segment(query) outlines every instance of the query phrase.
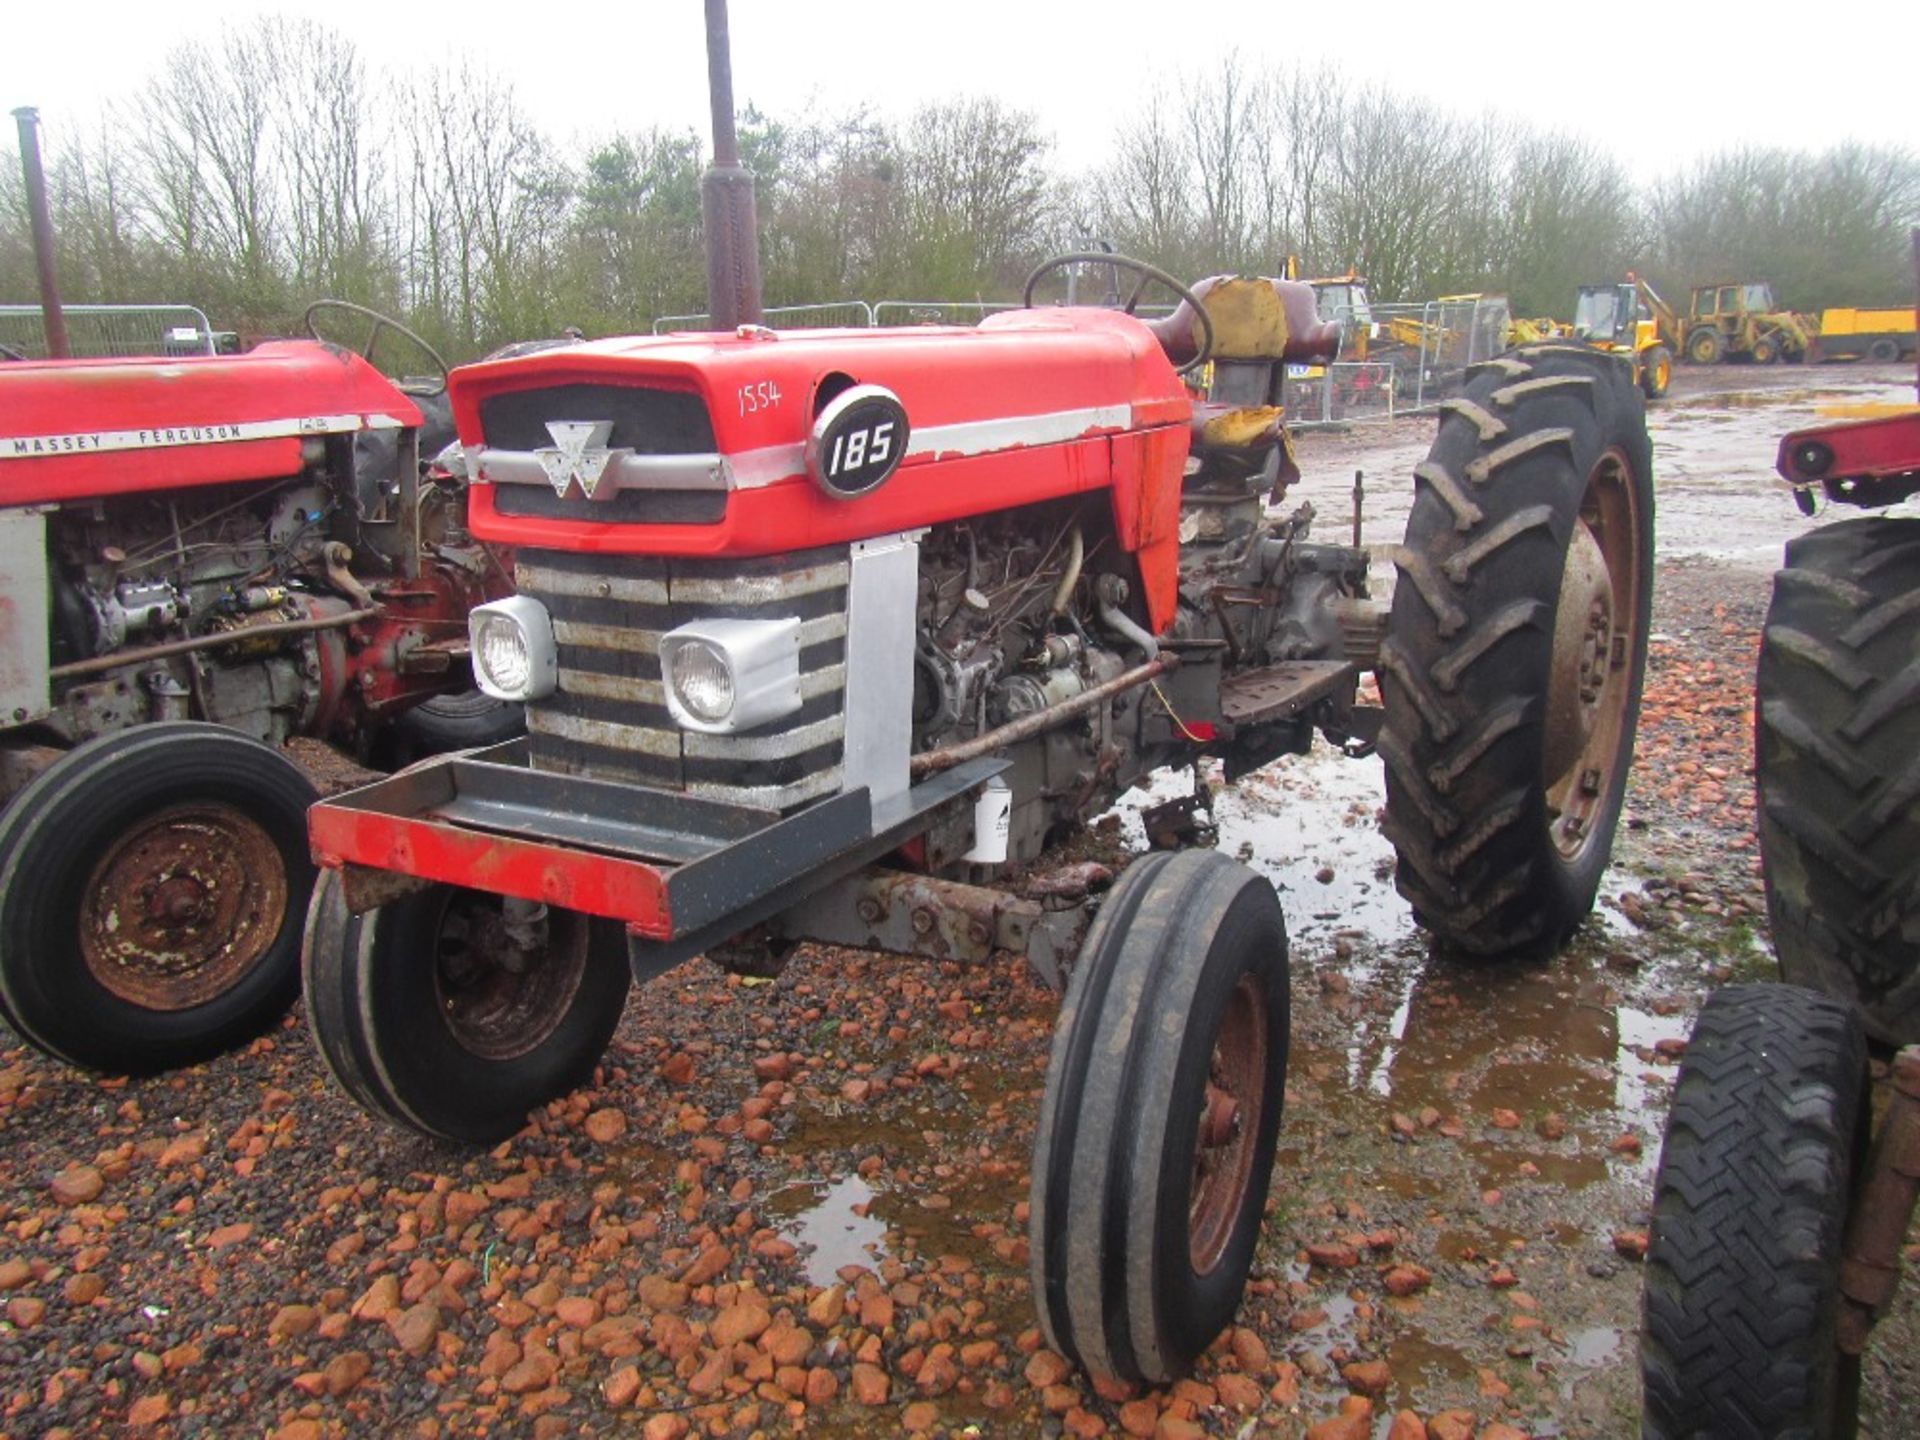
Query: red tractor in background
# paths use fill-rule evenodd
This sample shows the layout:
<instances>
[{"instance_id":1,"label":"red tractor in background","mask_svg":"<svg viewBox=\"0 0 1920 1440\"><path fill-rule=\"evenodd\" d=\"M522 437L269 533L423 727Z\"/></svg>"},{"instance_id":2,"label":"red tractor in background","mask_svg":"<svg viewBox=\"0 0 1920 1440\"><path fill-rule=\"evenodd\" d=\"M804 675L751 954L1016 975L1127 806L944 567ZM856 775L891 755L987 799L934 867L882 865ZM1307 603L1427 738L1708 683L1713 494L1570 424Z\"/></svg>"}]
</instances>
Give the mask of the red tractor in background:
<instances>
[{"instance_id":1,"label":"red tractor in background","mask_svg":"<svg viewBox=\"0 0 1920 1440\"><path fill-rule=\"evenodd\" d=\"M465 651L468 609L507 586L500 561L466 533L462 487L422 481L417 461L424 408L444 412L444 378L397 388L359 354L317 339L270 342L237 357L0 362L0 913L0 1012L25 1039L74 1063L117 1072L156 1070L203 1058L264 1029L296 993L299 938L313 879L303 821L317 789L283 746L294 736L321 738L356 758L505 738L518 716L500 701L474 702ZM340 302L321 302L308 317L345 312L374 322L367 348L394 323ZM425 701L437 708L401 732L394 722Z\"/></svg>"},{"instance_id":2,"label":"red tractor in background","mask_svg":"<svg viewBox=\"0 0 1920 1440\"><path fill-rule=\"evenodd\" d=\"M1920 1181L1920 519L1875 514L1833 522L1790 541L1774 581L1755 683L1755 766L1761 850L1771 930L1784 984L1728 985L1707 997L1678 1073L1654 1196L1641 1356L1647 1440L1699 1435L1845 1437L1856 1433L1862 1354L1895 1293ZM1827 502L1881 509L1920 493L1920 409L1804 430L1782 437L1776 465L1805 515ZM1870 1053L1890 1059L1877 1128ZM1916 289L1920 291L1920 231L1914 232Z\"/></svg>"}]
</instances>

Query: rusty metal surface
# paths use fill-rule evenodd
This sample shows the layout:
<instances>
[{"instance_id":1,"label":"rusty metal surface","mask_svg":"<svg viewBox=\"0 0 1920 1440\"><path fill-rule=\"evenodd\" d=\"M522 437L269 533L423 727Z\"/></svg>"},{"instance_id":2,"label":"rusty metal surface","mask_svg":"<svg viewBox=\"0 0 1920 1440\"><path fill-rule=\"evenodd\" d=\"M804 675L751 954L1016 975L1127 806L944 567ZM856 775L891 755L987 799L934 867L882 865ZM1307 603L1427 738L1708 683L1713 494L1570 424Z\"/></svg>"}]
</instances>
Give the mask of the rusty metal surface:
<instances>
[{"instance_id":1,"label":"rusty metal surface","mask_svg":"<svg viewBox=\"0 0 1920 1440\"><path fill-rule=\"evenodd\" d=\"M1047 732L1091 710L1115 696L1145 684L1179 665L1179 656L1165 652L1156 659L1084 691L1061 704L1037 711L963 742L913 756L909 769L916 779L945 770L966 761Z\"/></svg>"},{"instance_id":2,"label":"rusty metal surface","mask_svg":"<svg viewBox=\"0 0 1920 1440\"><path fill-rule=\"evenodd\" d=\"M1842 1302L1838 1319L1836 1344L1844 1354L1863 1354L1870 1332L1898 1287L1902 1248L1920 1191L1920 1046L1908 1046L1895 1056L1892 1066L1892 1099L1871 1150L1863 1183L1849 1220L1841 1267Z\"/></svg>"},{"instance_id":3,"label":"rusty metal surface","mask_svg":"<svg viewBox=\"0 0 1920 1440\"><path fill-rule=\"evenodd\" d=\"M1066 965L1076 951L1091 916L1084 888L1076 901L1056 899L1057 908L1001 890L907 872L874 868L854 874L824 889L776 918L771 929L790 940L806 940L965 963L986 963L998 949L1022 955L1049 984L1061 989Z\"/></svg>"},{"instance_id":4,"label":"rusty metal surface","mask_svg":"<svg viewBox=\"0 0 1920 1440\"><path fill-rule=\"evenodd\" d=\"M231 990L273 946L288 913L288 878L277 846L258 822L229 805L206 802L174 806L150 815L121 837L96 864L85 888L78 922L81 956L91 976L116 997L149 1010L180 1011L205 1003Z\"/></svg>"},{"instance_id":5,"label":"rusty metal surface","mask_svg":"<svg viewBox=\"0 0 1920 1440\"><path fill-rule=\"evenodd\" d=\"M258 645L266 640L298 634L335 629L378 618L384 613L379 607L355 609L338 614L297 621L279 621L250 625L244 628L111 653L54 667L50 672L53 679L67 679L101 673L176 655L242 644Z\"/></svg>"},{"instance_id":6,"label":"rusty metal surface","mask_svg":"<svg viewBox=\"0 0 1920 1440\"><path fill-rule=\"evenodd\" d=\"M1232 675L1221 686L1221 713L1229 722L1241 726L1295 718L1314 703L1333 694L1352 680L1356 668L1347 660L1286 662Z\"/></svg>"},{"instance_id":7,"label":"rusty metal surface","mask_svg":"<svg viewBox=\"0 0 1920 1440\"><path fill-rule=\"evenodd\" d=\"M1193 1157L1189 1225L1190 1260L1196 1274L1206 1275L1219 1264L1229 1244L1253 1179L1253 1162L1267 1080L1267 1019L1265 1001L1252 975L1243 975L1229 999L1214 1040Z\"/></svg>"}]
</instances>

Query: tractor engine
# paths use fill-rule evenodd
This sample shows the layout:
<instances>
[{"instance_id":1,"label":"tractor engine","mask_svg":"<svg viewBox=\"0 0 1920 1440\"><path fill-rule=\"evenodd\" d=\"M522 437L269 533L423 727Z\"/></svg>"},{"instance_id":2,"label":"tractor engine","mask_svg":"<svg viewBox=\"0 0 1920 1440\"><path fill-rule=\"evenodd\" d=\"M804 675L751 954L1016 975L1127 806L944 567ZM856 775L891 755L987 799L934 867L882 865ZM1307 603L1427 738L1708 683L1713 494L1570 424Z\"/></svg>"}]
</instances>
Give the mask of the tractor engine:
<instances>
[{"instance_id":1,"label":"tractor engine","mask_svg":"<svg viewBox=\"0 0 1920 1440\"><path fill-rule=\"evenodd\" d=\"M388 535L397 525L357 514L355 487L341 484L324 459L304 473L266 486L251 482L157 495L122 496L62 509L47 517L50 655L56 700L41 725L68 745L148 720L202 718L279 744L295 734L329 734L350 748L361 748L380 717L445 687L461 658L438 642L460 639L465 610L484 597L483 555L459 530L459 496L430 486L423 494L423 534L433 555L421 578L409 581Z\"/></svg>"}]
</instances>

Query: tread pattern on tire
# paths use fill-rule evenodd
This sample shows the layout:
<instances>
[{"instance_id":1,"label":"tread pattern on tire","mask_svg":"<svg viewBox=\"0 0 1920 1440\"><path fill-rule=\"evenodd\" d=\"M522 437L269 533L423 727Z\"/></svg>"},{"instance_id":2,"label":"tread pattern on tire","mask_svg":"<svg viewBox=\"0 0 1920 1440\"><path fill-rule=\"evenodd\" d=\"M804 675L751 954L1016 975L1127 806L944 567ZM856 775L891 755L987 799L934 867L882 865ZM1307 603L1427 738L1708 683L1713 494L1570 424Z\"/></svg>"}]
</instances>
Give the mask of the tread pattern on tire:
<instances>
[{"instance_id":1,"label":"tread pattern on tire","mask_svg":"<svg viewBox=\"0 0 1920 1440\"><path fill-rule=\"evenodd\" d=\"M1036 1136L1031 1197L1032 1284L1047 1343L1097 1376L1159 1384L1180 1379L1237 1303L1245 1265L1258 1224L1201 1284L1209 1299L1165 1313L1159 1265L1187 1263L1157 1250L1149 1233L1170 1168L1161 1150L1169 1130L1137 1116L1160 1095L1149 1061L1170 1065L1174 1053L1164 1029L1172 1017L1189 1018L1212 945L1258 935L1265 963L1278 966L1269 1016L1280 1036L1270 1061L1284 1070L1287 1017L1285 925L1270 884L1214 851L1152 854L1135 861L1099 913L1082 948L1083 958L1109 951L1111 964L1080 963L1061 1011ZM1282 1089L1276 1083L1254 1156L1254 1209L1265 1199ZM1204 936L1210 948L1197 955L1184 943ZM1101 1060L1123 1062L1101 1078Z\"/></svg>"},{"instance_id":2,"label":"tread pattern on tire","mask_svg":"<svg viewBox=\"0 0 1920 1440\"><path fill-rule=\"evenodd\" d=\"M1643 1440L1672 1440L1709 1435L1728 1440L1838 1437L1830 1422L1847 1411L1856 1376L1834 1346L1842 1236L1866 1118L1866 1044L1848 1006L1799 987L1762 984L1727 986L1707 998L1680 1068L1657 1178L1646 1271L1641 1363L1644 1391Z\"/></svg>"},{"instance_id":3,"label":"tread pattern on tire","mask_svg":"<svg viewBox=\"0 0 1920 1440\"><path fill-rule=\"evenodd\" d=\"M1387 770L1387 832L1399 855L1398 884L1425 926L1456 947L1484 955L1528 953L1558 944L1590 906L1599 868L1575 878L1547 841L1539 752L1546 716L1545 696L1505 683L1508 676L1543 677L1549 664L1561 564L1590 468L1610 445L1624 451L1645 521L1637 612L1642 619L1629 661L1628 756L1644 664L1650 585L1651 485L1643 403L1627 359L1572 344L1525 347L1479 367L1464 399L1447 411L1429 459L1415 469L1416 496L1405 545L1394 553L1399 574L1391 623L1377 663L1388 714L1378 746Z\"/></svg>"},{"instance_id":4,"label":"tread pattern on tire","mask_svg":"<svg viewBox=\"0 0 1920 1440\"><path fill-rule=\"evenodd\" d=\"M1784 978L1857 1003L1870 1035L1891 1045L1920 1041L1920 665L1911 658L1920 651L1920 521L1874 516L1843 521L1799 537L1787 546L1785 568L1777 574L1758 669L1755 743L1761 843L1774 939Z\"/></svg>"}]
</instances>

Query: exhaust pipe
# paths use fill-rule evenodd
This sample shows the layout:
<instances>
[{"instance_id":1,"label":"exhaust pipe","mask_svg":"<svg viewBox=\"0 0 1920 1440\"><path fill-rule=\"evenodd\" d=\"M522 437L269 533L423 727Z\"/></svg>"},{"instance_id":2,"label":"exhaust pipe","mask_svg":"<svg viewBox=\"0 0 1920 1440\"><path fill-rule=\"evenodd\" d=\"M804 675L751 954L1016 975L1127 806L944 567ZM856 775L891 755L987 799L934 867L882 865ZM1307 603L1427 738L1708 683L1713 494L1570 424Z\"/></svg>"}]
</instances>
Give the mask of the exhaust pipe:
<instances>
[{"instance_id":1,"label":"exhaust pipe","mask_svg":"<svg viewBox=\"0 0 1920 1440\"><path fill-rule=\"evenodd\" d=\"M49 357L57 359L69 358L70 348L56 279L54 241L39 143L37 108L25 105L12 111L18 127L20 153L37 268L45 334Z\"/></svg>"},{"instance_id":2,"label":"exhaust pipe","mask_svg":"<svg viewBox=\"0 0 1920 1440\"><path fill-rule=\"evenodd\" d=\"M710 329L730 333L743 324L760 324L763 319L753 175L739 163L735 122L726 0L705 0L705 9L713 138L713 162L702 179L703 228L706 242Z\"/></svg>"}]
</instances>

